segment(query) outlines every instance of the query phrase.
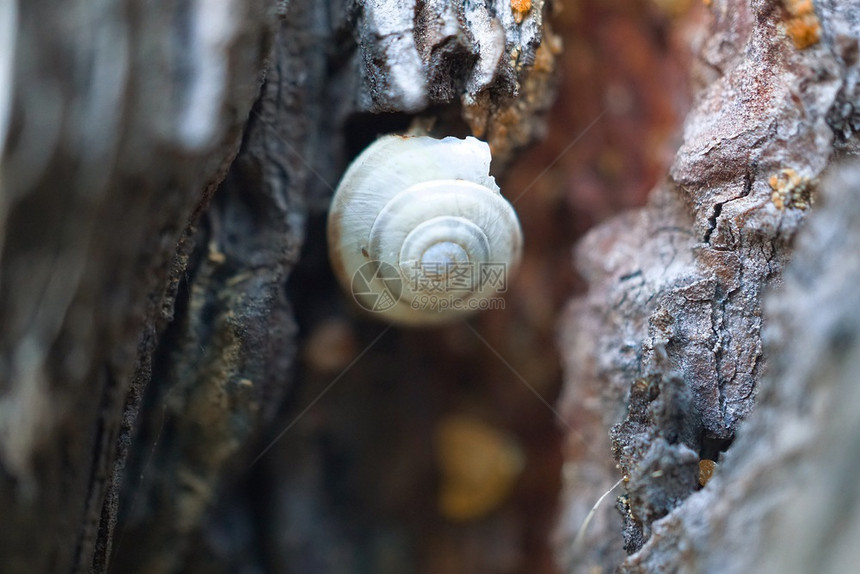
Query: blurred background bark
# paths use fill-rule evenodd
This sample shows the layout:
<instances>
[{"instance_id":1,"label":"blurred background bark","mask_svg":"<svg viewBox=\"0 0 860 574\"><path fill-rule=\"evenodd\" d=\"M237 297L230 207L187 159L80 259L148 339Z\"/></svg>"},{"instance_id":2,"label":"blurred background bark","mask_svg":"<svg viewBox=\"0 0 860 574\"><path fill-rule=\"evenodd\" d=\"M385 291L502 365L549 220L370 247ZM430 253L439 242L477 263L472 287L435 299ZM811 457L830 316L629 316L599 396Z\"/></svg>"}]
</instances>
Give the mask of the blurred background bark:
<instances>
[{"instance_id":1,"label":"blurred background bark","mask_svg":"<svg viewBox=\"0 0 860 574\"><path fill-rule=\"evenodd\" d=\"M4 572L553 572L661 570L747 572L764 563L835 570L854 559L850 535L860 513L833 493L851 493L857 436L850 416L855 336L853 234L828 231L855 228L858 175L851 168L818 185L831 163L857 153L858 3L743 0L530 1L366 0L142 3L137 0L0 2L0 512L0 563ZM405 130L417 122L436 136L473 134L490 142L502 190L519 211L526 237L525 260L504 308L426 332L388 328L364 317L339 293L325 259L324 213L346 164L379 134ZM810 229L782 293L763 306L764 289L781 282L797 233L811 211ZM626 479L574 543L591 505L623 475ZM703 488L696 480L701 459L717 461L716 477ZM844 536L823 536L837 523L852 525ZM577 250L577 276L570 247L587 233Z\"/></svg>"}]
</instances>

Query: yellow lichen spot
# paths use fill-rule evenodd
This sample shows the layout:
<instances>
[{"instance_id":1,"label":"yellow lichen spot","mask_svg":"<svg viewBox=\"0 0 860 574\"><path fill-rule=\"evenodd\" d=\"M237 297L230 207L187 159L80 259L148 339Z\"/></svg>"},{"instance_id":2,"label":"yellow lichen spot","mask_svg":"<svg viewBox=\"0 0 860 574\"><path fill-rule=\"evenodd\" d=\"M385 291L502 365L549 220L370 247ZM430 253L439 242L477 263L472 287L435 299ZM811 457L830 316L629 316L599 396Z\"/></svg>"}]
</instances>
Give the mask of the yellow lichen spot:
<instances>
[{"instance_id":1,"label":"yellow lichen spot","mask_svg":"<svg viewBox=\"0 0 860 574\"><path fill-rule=\"evenodd\" d=\"M554 40L560 43L560 41L557 36L550 36L550 41L544 42L538 47L535 53L535 60L533 64L533 69L540 73L551 73L555 68L555 56L557 53L554 48Z\"/></svg>"},{"instance_id":2,"label":"yellow lichen spot","mask_svg":"<svg viewBox=\"0 0 860 574\"><path fill-rule=\"evenodd\" d=\"M777 209L781 210L785 207L783 199L777 191L773 191L771 196L771 200Z\"/></svg>"},{"instance_id":3,"label":"yellow lichen spot","mask_svg":"<svg viewBox=\"0 0 860 574\"><path fill-rule=\"evenodd\" d=\"M771 201L780 210L787 208L807 209L813 204L812 187L810 179L799 175L793 168L786 168L775 174L771 175L768 181L772 190Z\"/></svg>"},{"instance_id":4,"label":"yellow lichen spot","mask_svg":"<svg viewBox=\"0 0 860 574\"><path fill-rule=\"evenodd\" d=\"M820 38L820 24L814 10L814 6L812 0L784 0L785 6L791 17L785 23L786 33L793 42L796 48L800 49L804 49L817 43Z\"/></svg>"},{"instance_id":5,"label":"yellow lichen spot","mask_svg":"<svg viewBox=\"0 0 860 574\"><path fill-rule=\"evenodd\" d=\"M785 0L786 7L792 15L799 16L814 13L814 8L812 0Z\"/></svg>"},{"instance_id":6,"label":"yellow lichen spot","mask_svg":"<svg viewBox=\"0 0 860 574\"><path fill-rule=\"evenodd\" d=\"M218 264L223 264L226 260L225 254L217 250L217 247L211 244L208 254L208 258L211 263Z\"/></svg>"},{"instance_id":7,"label":"yellow lichen spot","mask_svg":"<svg viewBox=\"0 0 860 574\"><path fill-rule=\"evenodd\" d=\"M700 486L705 486L711 478L716 467L716 462L712 460L708 459L703 459L699 461L699 474L698 481Z\"/></svg>"},{"instance_id":8,"label":"yellow lichen spot","mask_svg":"<svg viewBox=\"0 0 860 574\"><path fill-rule=\"evenodd\" d=\"M521 67L519 63L520 50L518 46L514 46L510 52L510 61L511 67L519 71Z\"/></svg>"},{"instance_id":9,"label":"yellow lichen spot","mask_svg":"<svg viewBox=\"0 0 860 574\"><path fill-rule=\"evenodd\" d=\"M511 0L511 8L513 12L516 23L520 24L531 9L531 0Z\"/></svg>"},{"instance_id":10,"label":"yellow lichen spot","mask_svg":"<svg viewBox=\"0 0 860 574\"><path fill-rule=\"evenodd\" d=\"M817 43L820 38L820 26L817 18L813 15L812 17L798 18L794 18L789 21L786 26L786 32L798 49L804 49Z\"/></svg>"},{"instance_id":11,"label":"yellow lichen spot","mask_svg":"<svg viewBox=\"0 0 860 574\"><path fill-rule=\"evenodd\" d=\"M442 479L438 502L440 512L445 518L455 521L466 521L480 518L501 505L508 496L523 467L524 456L518 442L506 432L471 416L461 415L452 415L443 419L437 426L435 434L436 453Z\"/></svg>"}]
</instances>

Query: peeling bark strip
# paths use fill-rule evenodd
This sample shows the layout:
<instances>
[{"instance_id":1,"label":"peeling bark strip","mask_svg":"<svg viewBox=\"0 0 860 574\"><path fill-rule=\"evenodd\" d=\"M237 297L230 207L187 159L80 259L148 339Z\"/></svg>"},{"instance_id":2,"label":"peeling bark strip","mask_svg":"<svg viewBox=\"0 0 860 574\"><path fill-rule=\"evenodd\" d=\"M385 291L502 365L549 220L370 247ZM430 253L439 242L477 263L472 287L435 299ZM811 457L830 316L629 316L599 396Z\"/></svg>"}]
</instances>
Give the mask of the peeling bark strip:
<instances>
[{"instance_id":1,"label":"peeling bark strip","mask_svg":"<svg viewBox=\"0 0 860 574\"><path fill-rule=\"evenodd\" d=\"M710 4L711 24L700 54L700 75L707 79L687 120L682 144L666 182L654 190L647 208L615 219L594 230L577 248L577 264L590 286L587 296L572 303L562 341L567 358L567 384L562 404L569 417L581 416L584 397L603 396L602 404L591 413L605 429L612 427L612 448L621 471L628 480L621 505L625 518L625 549L634 553L650 538L653 522L680 506L697 487L697 459L714 459L731 444L739 425L752 411L763 366L761 301L764 288L776 280L790 255L790 242L806 216L818 177L833 159L857 150L859 2L815 1L814 7L820 38L799 48L787 27L795 8L771 1L716 0ZM594 536L603 539L589 559L599 563L613 532L605 531ZM603 485L612 484L614 476L604 463ZM570 466L603 464L599 461L572 460Z\"/></svg>"}]
</instances>

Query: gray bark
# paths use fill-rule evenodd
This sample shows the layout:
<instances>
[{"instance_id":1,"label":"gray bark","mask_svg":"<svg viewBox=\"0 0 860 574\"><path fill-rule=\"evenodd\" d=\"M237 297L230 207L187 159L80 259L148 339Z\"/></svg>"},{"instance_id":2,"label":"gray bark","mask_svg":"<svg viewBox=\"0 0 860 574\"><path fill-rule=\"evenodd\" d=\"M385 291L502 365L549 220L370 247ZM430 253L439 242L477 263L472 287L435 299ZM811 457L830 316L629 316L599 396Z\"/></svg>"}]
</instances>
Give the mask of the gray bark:
<instances>
[{"instance_id":1,"label":"gray bark","mask_svg":"<svg viewBox=\"0 0 860 574\"><path fill-rule=\"evenodd\" d=\"M273 34L271 18L262 2L245 4L233 14L216 9L206 15L174 7L153 13L138 3L69 2L59 10L50 2L19 2L12 83L1 86L13 99L2 167L2 275L0 283L0 499L5 524L0 539L5 572L85 571L104 562L114 514L115 470L128 446L126 430L133 422L136 403L151 369L156 334L169 319L189 248L186 224L207 202L238 146L242 125L260 84L262 66Z\"/></svg>"},{"instance_id":2,"label":"gray bark","mask_svg":"<svg viewBox=\"0 0 860 574\"><path fill-rule=\"evenodd\" d=\"M757 403L774 400L760 391L786 382L779 375L795 360L807 365L827 359L798 338L763 350L762 328L785 320L762 311L766 288L781 282L785 265L792 256L794 237L818 197L819 179L833 161L858 152L858 3L816 1L813 14L798 15L795 3L727 1L711 4L711 21L695 72L702 84L684 130L684 139L666 181L654 189L647 207L614 219L592 231L577 248L578 267L589 283L589 294L571 303L560 342L567 357L567 382L561 406L596 447L571 458L560 549L568 571L586 571L594 565L631 571L747 572L761 570L763 557L798 549L792 542L772 539L773 547L760 546L771 521L761 515L775 498L782 500L784 484L815 472L817 456L791 460L769 440L796 423L797 409L785 408L754 415ZM617 514L603 513L586 535L583 552L571 543L591 503L620 477L624 478ZM699 460L717 460L716 478L702 489L698 482ZM839 393L837 381L854 372L849 360L835 364L830 393ZM816 256L828 260L831 245L820 245L818 253L794 262L800 275ZM782 396L803 402L810 380L804 378ZM840 250L852 246L849 216L837 221L846 235ZM818 41L806 44L793 26L819 33ZM804 334L822 341L833 327L821 325L823 330ZM802 314L806 301L782 301ZM834 189L833 193L847 201L850 194ZM828 288L837 288L844 279L839 275ZM822 520L836 525L837 515Z\"/></svg>"},{"instance_id":3,"label":"gray bark","mask_svg":"<svg viewBox=\"0 0 860 574\"><path fill-rule=\"evenodd\" d=\"M669 568L678 572L844 572L853 570L860 559L856 536L860 530L860 492L853 478L857 471L860 434L856 413L860 367L860 291L856 288L860 275L860 201L860 164L855 163L835 169L820 186L821 200L797 239L792 261L784 271L782 284L766 297L764 310L767 321L764 351L770 359L770 368L762 380L757 408L739 430L738 437L710 482L654 526L651 540L623 564L622 572L651 572Z\"/></svg>"}]
</instances>

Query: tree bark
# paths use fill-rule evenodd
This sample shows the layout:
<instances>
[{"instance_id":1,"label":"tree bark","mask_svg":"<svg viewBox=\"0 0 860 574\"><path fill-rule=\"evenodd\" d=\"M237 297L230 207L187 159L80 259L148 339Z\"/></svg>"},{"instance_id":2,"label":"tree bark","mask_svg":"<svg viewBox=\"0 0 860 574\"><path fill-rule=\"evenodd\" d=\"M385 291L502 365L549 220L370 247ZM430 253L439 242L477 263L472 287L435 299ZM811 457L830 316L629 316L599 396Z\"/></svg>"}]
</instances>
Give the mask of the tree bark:
<instances>
[{"instance_id":1,"label":"tree bark","mask_svg":"<svg viewBox=\"0 0 860 574\"><path fill-rule=\"evenodd\" d=\"M857 487L850 478L858 465L857 448L860 432L856 416L860 318L856 285L860 275L856 253L860 243L860 205L857 200L860 189L860 166L855 162L834 168L820 186L820 201L796 241L792 260L784 271L782 284L765 298L765 352L770 359L770 369L762 379L757 408L739 429L737 438L709 484L654 525L652 537L641 550L623 563L622 572L651 572L669 567L677 572L843 572L852 570L860 559L856 543L860 517Z\"/></svg>"},{"instance_id":2,"label":"tree bark","mask_svg":"<svg viewBox=\"0 0 860 574\"><path fill-rule=\"evenodd\" d=\"M3 161L0 176L0 500L5 526L0 531L0 560L4 572L121 572L360 571L366 559L343 560L334 550L360 557L380 544L351 532L351 518L331 511L329 483L337 477L319 433L303 434L269 452L267 446L318 390L312 377L296 369L298 323L289 297L308 302L308 313L339 308L335 293L305 273L288 296L286 284L346 162L381 132L405 129L415 116L438 116L434 134L481 133L503 160L541 131L535 115L550 103L553 53L543 36L544 1L536 0L520 13L506 3L337 1L143 3L131 0L94 3L81 0L58 7L47 1L0 2L0 138ZM305 254L312 269L325 260L323 245L313 234ZM411 554L398 563L412 569L418 559ZM321 431L348 438L352 428Z\"/></svg>"},{"instance_id":3,"label":"tree bark","mask_svg":"<svg viewBox=\"0 0 860 574\"><path fill-rule=\"evenodd\" d=\"M176 6L150 12L140 2L70 3L59 10L50 2L4 3L2 9L18 22L11 84L2 85L13 101L2 163L2 276L0 280L0 355L0 502L7 527L0 533L0 551L6 572L50 572L99 570L106 560L115 512L116 483L140 396L150 375L157 334L169 320L190 247L188 225L205 206L238 147L242 126L262 80L261 71L273 34L273 17L263 2L247 3L230 14L223 6L204 11L202 7Z\"/></svg>"},{"instance_id":4,"label":"tree bark","mask_svg":"<svg viewBox=\"0 0 860 574\"><path fill-rule=\"evenodd\" d=\"M806 363L827 360L799 338L769 347L762 328L785 320L762 311L765 290L782 282L784 268L792 256L795 236L819 197L819 179L833 161L857 154L858 42L857 3L737 2L727 1L710 4L711 23L695 71L701 83L695 106L686 121L683 141L667 179L653 191L646 208L618 217L592 231L577 248L578 267L589 283L589 294L570 303L561 342L566 354L567 381L562 403L568 420L577 426L569 441L588 440L595 447L572 452L561 550L568 571L586 571L596 565L628 571L743 572L761 569L763 556L801 551L789 541L771 540L776 546L760 546L770 523L762 515L776 496L783 501L784 477L800 479L816 468L817 456L791 460L776 436L797 421L798 409L769 407L773 397L761 391L778 385L783 399L801 401L812 381L805 379L789 389L779 375L795 361ZM604 513L576 545L572 543L590 505L619 478L623 478L615 519ZM829 392L839 393L837 381L852 371L849 362L836 364ZM716 478L702 488L699 471L716 460ZM809 255L794 262L797 274L813 262ZM834 327L821 325L824 330L803 335L822 339ZM828 259L831 245L821 245L817 257ZM834 188L830 193L847 198L846 192ZM805 302L793 300L799 314ZM831 184L835 188L852 187L844 182Z\"/></svg>"}]
</instances>

